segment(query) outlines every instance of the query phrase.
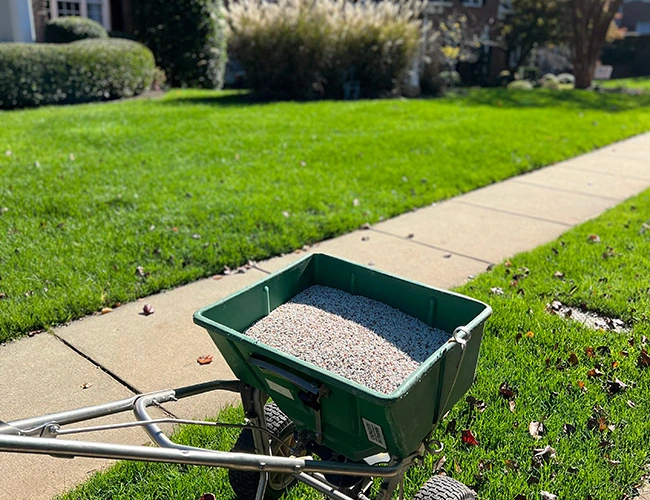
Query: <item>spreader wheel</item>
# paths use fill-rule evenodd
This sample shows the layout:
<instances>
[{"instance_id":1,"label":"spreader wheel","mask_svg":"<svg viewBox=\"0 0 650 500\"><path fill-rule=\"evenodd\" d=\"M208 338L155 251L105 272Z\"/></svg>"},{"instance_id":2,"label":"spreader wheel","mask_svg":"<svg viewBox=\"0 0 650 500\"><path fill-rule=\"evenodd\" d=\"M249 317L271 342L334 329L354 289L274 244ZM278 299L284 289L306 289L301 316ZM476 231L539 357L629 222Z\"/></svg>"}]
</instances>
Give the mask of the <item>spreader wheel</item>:
<instances>
[{"instance_id":1,"label":"spreader wheel","mask_svg":"<svg viewBox=\"0 0 650 500\"><path fill-rule=\"evenodd\" d=\"M276 436L282 443L275 440L270 441L271 455L282 457L290 457L291 449L295 444L294 432L295 424L279 409L275 403L267 403L264 408L267 430ZM233 490L240 500L249 500L255 498L260 478L259 473L229 469L229 481ZM265 495L266 499L277 499L296 482L294 476L278 473L270 473ZM243 429L232 450L234 452L255 453L255 448L252 431L248 429Z\"/></svg>"},{"instance_id":2,"label":"spreader wheel","mask_svg":"<svg viewBox=\"0 0 650 500\"><path fill-rule=\"evenodd\" d=\"M413 500L475 500L476 496L473 491L463 484L447 476L436 475L432 477L427 481L413 498Z\"/></svg>"}]
</instances>

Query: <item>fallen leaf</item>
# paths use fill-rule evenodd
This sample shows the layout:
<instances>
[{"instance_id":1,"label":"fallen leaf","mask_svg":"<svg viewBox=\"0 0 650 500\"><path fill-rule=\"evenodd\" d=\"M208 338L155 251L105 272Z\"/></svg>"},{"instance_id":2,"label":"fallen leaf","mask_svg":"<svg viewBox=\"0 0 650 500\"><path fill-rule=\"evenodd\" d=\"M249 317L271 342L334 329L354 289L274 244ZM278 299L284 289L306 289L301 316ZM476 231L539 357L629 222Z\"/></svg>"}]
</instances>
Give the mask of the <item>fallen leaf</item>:
<instances>
[{"instance_id":1,"label":"fallen leaf","mask_svg":"<svg viewBox=\"0 0 650 500\"><path fill-rule=\"evenodd\" d=\"M148 315L154 314L155 311L153 306L149 304L145 304L143 307L143 314L146 316L150 316Z\"/></svg>"},{"instance_id":2,"label":"fallen leaf","mask_svg":"<svg viewBox=\"0 0 650 500\"><path fill-rule=\"evenodd\" d=\"M544 500L557 500L558 498L558 496L554 494L550 493L546 491L540 491L540 498L542 498Z\"/></svg>"},{"instance_id":3,"label":"fallen leaf","mask_svg":"<svg viewBox=\"0 0 650 500\"><path fill-rule=\"evenodd\" d=\"M197 359L198 364L202 365L206 365L211 363L213 360L213 356L211 355L201 355L203 356L199 356Z\"/></svg>"},{"instance_id":4,"label":"fallen leaf","mask_svg":"<svg viewBox=\"0 0 650 500\"><path fill-rule=\"evenodd\" d=\"M206 493L202 494L199 500L216 500L216 496L212 493Z\"/></svg>"},{"instance_id":5,"label":"fallen leaf","mask_svg":"<svg viewBox=\"0 0 650 500\"><path fill-rule=\"evenodd\" d=\"M9 157L13 154L11 150L6 150L5 152L5 156L8 157Z\"/></svg>"},{"instance_id":6,"label":"fallen leaf","mask_svg":"<svg viewBox=\"0 0 650 500\"><path fill-rule=\"evenodd\" d=\"M469 404L471 408L474 408L480 412L484 412L487 407L487 405L484 401L480 400L479 400L472 396L468 396L465 401Z\"/></svg>"},{"instance_id":7,"label":"fallen leaf","mask_svg":"<svg viewBox=\"0 0 650 500\"><path fill-rule=\"evenodd\" d=\"M593 378L600 377L605 374L603 372L596 368L595 368L588 371L587 376Z\"/></svg>"},{"instance_id":8,"label":"fallen leaf","mask_svg":"<svg viewBox=\"0 0 650 500\"><path fill-rule=\"evenodd\" d=\"M461 434L462 434L462 442L470 446L478 446L479 444L477 440L472 433L471 430L463 430Z\"/></svg>"},{"instance_id":9,"label":"fallen leaf","mask_svg":"<svg viewBox=\"0 0 650 500\"><path fill-rule=\"evenodd\" d=\"M610 396L617 394L623 391L628 388L628 385L624 383L617 378L613 380L608 380L605 382L607 391Z\"/></svg>"},{"instance_id":10,"label":"fallen leaf","mask_svg":"<svg viewBox=\"0 0 650 500\"><path fill-rule=\"evenodd\" d=\"M623 357L628 357L629 355L628 351L626 350L621 350L619 354Z\"/></svg>"},{"instance_id":11,"label":"fallen leaf","mask_svg":"<svg viewBox=\"0 0 650 500\"><path fill-rule=\"evenodd\" d=\"M211 279L215 280L219 280L222 279L222 276L220 275L216 275Z\"/></svg>"},{"instance_id":12,"label":"fallen leaf","mask_svg":"<svg viewBox=\"0 0 650 500\"><path fill-rule=\"evenodd\" d=\"M360 200L357 198L356 197L353 201L353 205L354 207L358 207L360 204Z\"/></svg>"},{"instance_id":13,"label":"fallen leaf","mask_svg":"<svg viewBox=\"0 0 650 500\"><path fill-rule=\"evenodd\" d=\"M363 223L365 224L361 225L360 229L364 230L368 230L372 227L371 224L367 223Z\"/></svg>"},{"instance_id":14,"label":"fallen leaf","mask_svg":"<svg viewBox=\"0 0 650 500\"><path fill-rule=\"evenodd\" d=\"M636 407L636 405L632 400L628 400L627 403L627 405L631 408L632 408Z\"/></svg>"},{"instance_id":15,"label":"fallen leaf","mask_svg":"<svg viewBox=\"0 0 650 500\"><path fill-rule=\"evenodd\" d=\"M519 470L519 466L517 462L514 460L506 459L505 461L505 465L507 469L515 471L517 471Z\"/></svg>"},{"instance_id":16,"label":"fallen leaf","mask_svg":"<svg viewBox=\"0 0 650 500\"><path fill-rule=\"evenodd\" d=\"M588 236L588 242L594 243L598 243L601 241L598 235L594 234L592 234Z\"/></svg>"},{"instance_id":17,"label":"fallen leaf","mask_svg":"<svg viewBox=\"0 0 650 500\"><path fill-rule=\"evenodd\" d=\"M620 363L616 361L612 363L612 369L617 369L619 367Z\"/></svg>"},{"instance_id":18,"label":"fallen leaf","mask_svg":"<svg viewBox=\"0 0 650 500\"><path fill-rule=\"evenodd\" d=\"M370 237L368 236L363 236L361 239L361 241L369 241Z\"/></svg>"},{"instance_id":19,"label":"fallen leaf","mask_svg":"<svg viewBox=\"0 0 650 500\"><path fill-rule=\"evenodd\" d=\"M510 400L509 403L509 410L514 413L515 411L516 404L514 400Z\"/></svg>"},{"instance_id":20,"label":"fallen leaf","mask_svg":"<svg viewBox=\"0 0 650 500\"><path fill-rule=\"evenodd\" d=\"M139 276L144 277L148 274L146 272L145 274L144 268L141 266L137 266L136 269L136 274Z\"/></svg>"},{"instance_id":21,"label":"fallen leaf","mask_svg":"<svg viewBox=\"0 0 650 500\"><path fill-rule=\"evenodd\" d=\"M637 360L637 363L639 367L646 368L650 366L650 356L645 349L643 349L640 354Z\"/></svg>"},{"instance_id":22,"label":"fallen leaf","mask_svg":"<svg viewBox=\"0 0 650 500\"><path fill-rule=\"evenodd\" d=\"M457 474L461 474L462 471L460 466L456 459L454 459L454 470L456 473Z\"/></svg>"},{"instance_id":23,"label":"fallen leaf","mask_svg":"<svg viewBox=\"0 0 650 500\"><path fill-rule=\"evenodd\" d=\"M409 233L406 238L409 239L415 238L414 237L414 233Z\"/></svg>"},{"instance_id":24,"label":"fallen leaf","mask_svg":"<svg viewBox=\"0 0 650 500\"><path fill-rule=\"evenodd\" d=\"M590 357L594 357L595 355L595 351L593 347L587 347L585 350L587 356Z\"/></svg>"},{"instance_id":25,"label":"fallen leaf","mask_svg":"<svg viewBox=\"0 0 650 500\"><path fill-rule=\"evenodd\" d=\"M287 211L282 211L282 215L286 218L289 218L290 217L290 213Z\"/></svg>"},{"instance_id":26,"label":"fallen leaf","mask_svg":"<svg viewBox=\"0 0 650 500\"><path fill-rule=\"evenodd\" d=\"M108 307L105 307L101 309L101 315L109 313L113 311L114 310Z\"/></svg>"},{"instance_id":27,"label":"fallen leaf","mask_svg":"<svg viewBox=\"0 0 650 500\"><path fill-rule=\"evenodd\" d=\"M612 466L617 466L621 464L622 462L618 460L616 460L606 459L607 463Z\"/></svg>"},{"instance_id":28,"label":"fallen leaf","mask_svg":"<svg viewBox=\"0 0 650 500\"><path fill-rule=\"evenodd\" d=\"M503 382L499 388L499 395L504 398L510 400L510 399L514 399L516 396L516 391L512 388L509 386L507 382Z\"/></svg>"},{"instance_id":29,"label":"fallen leaf","mask_svg":"<svg viewBox=\"0 0 650 500\"><path fill-rule=\"evenodd\" d=\"M370 261L369 263L368 261L368 266L375 266L375 262L374 261Z\"/></svg>"},{"instance_id":30,"label":"fallen leaf","mask_svg":"<svg viewBox=\"0 0 650 500\"><path fill-rule=\"evenodd\" d=\"M307 165L305 161L301 161L300 164L300 166L305 167Z\"/></svg>"},{"instance_id":31,"label":"fallen leaf","mask_svg":"<svg viewBox=\"0 0 650 500\"><path fill-rule=\"evenodd\" d=\"M456 427L457 423L456 419L453 419L449 421L446 428L446 433L451 434L452 434L456 431Z\"/></svg>"},{"instance_id":32,"label":"fallen leaf","mask_svg":"<svg viewBox=\"0 0 650 500\"><path fill-rule=\"evenodd\" d=\"M568 361L572 366L576 366L579 362L579 360L575 352L572 352L569 357Z\"/></svg>"},{"instance_id":33,"label":"fallen leaf","mask_svg":"<svg viewBox=\"0 0 650 500\"><path fill-rule=\"evenodd\" d=\"M538 448L533 449L533 458L539 462L547 462L553 459L556 459L556 450L549 445L548 445L543 448L536 449Z\"/></svg>"},{"instance_id":34,"label":"fallen leaf","mask_svg":"<svg viewBox=\"0 0 650 500\"><path fill-rule=\"evenodd\" d=\"M567 423L566 422L563 426L563 430L565 434L569 435L573 434L576 430L576 428L574 425Z\"/></svg>"},{"instance_id":35,"label":"fallen leaf","mask_svg":"<svg viewBox=\"0 0 650 500\"><path fill-rule=\"evenodd\" d=\"M8 297L6 293L4 293L0 292L0 300L7 299L7 297Z\"/></svg>"},{"instance_id":36,"label":"fallen leaf","mask_svg":"<svg viewBox=\"0 0 650 500\"><path fill-rule=\"evenodd\" d=\"M443 258L448 259L452 257L452 254L445 254L444 253Z\"/></svg>"},{"instance_id":37,"label":"fallen leaf","mask_svg":"<svg viewBox=\"0 0 650 500\"><path fill-rule=\"evenodd\" d=\"M443 470L446 462L446 458L444 455L434 464L433 469L433 473L435 474Z\"/></svg>"},{"instance_id":38,"label":"fallen leaf","mask_svg":"<svg viewBox=\"0 0 650 500\"><path fill-rule=\"evenodd\" d=\"M92 387L92 383L86 382L81 385L82 390L87 389L91 387Z\"/></svg>"},{"instance_id":39,"label":"fallen leaf","mask_svg":"<svg viewBox=\"0 0 650 500\"><path fill-rule=\"evenodd\" d=\"M559 271L556 271L553 276L556 278L561 279L565 277L564 273Z\"/></svg>"},{"instance_id":40,"label":"fallen leaf","mask_svg":"<svg viewBox=\"0 0 650 500\"><path fill-rule=\"evenodd\" d=\"M492 287L491 289L490 287L490 292L495 295L504 295L504 291L499 287Z\"/></svg>"},{"instance_id":41,"label":"fallen leaf","mask_svg":"<svg viewBox=\"0 0 650 500\"><path fill-rule=\"evenodd\" d=\"M194 239L201 239L201 235L197 233L194 234L193 233L191 237Z\"/></svg>"},{"instance_id":42,"label":"fallen leaf","mask_svg":"<svg viewBox=\"0 0 650 500\"><path fill-rule=\"evenodd\" d=\"M543 423L535 421L531 421L528 428L529 434L534 438L538 440L544 435L545 431L545 429Z\"/></svg>"}]
</instances>

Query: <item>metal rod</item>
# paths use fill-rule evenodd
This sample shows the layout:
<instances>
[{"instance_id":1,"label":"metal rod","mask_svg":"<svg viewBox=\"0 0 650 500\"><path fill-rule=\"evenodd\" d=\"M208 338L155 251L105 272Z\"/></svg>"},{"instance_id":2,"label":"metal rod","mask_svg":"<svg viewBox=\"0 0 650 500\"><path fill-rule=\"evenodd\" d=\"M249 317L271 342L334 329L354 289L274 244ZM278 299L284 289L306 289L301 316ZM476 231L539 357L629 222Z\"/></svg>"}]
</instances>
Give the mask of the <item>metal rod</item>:
<instances>
[{"instance_id":1,"label":"metal rod","mask_svg":"<svg viewBox=\"0 0 650 500\"><path fill-rule=\"evenodd\" d=\"M260 474L260 479L259 481L255 500L263 500L265 495L269 477L269 474L265 472L261 473Z\"/></svg>"},{"instance_id":2,"label":"metal rod","mask_svg":"<svg viewBox=\"0 0 650 500\"><path fill-rule=\"evenodd\" d=\"M225 381L221 380L216 380L208 382L174 389L175 397L180 399L216 390L224 390L239 393L242 382L238 380Z\"/></svg>"},{"instance_id":3,"label":"metal rod","mask_svg":"<svg viewBox=\"0 0 650 500\"><path fill-rule=\"evenodd\" d=\"M299 474L294 474L294 477L298 480L302 482L315 489L321 493L331 498L338 500L354 500L354 499L338 491L333 487L326 483L310 475L305 473Z\"/></svg>"},{"instance_id":4,"label":"metal rod","mask_svg":"<svg viewBox=\"0 0 650 500\"><path fill-rule=\"evenodd\" d=\"M167 423L174 424L193 425L217 427L255 430L261 430L250 425L218 422L202 421L187 419L169 418L151 419L146 422L140 421L111 424L68 429L60 429L56 424L52 424L48 430L49 433L54 436L59 436L120 429L135 427L140 427L150 424L163 424ZM268 430L264 432L272 439L276 439L279 443L284 444L284 442L276 438Z\"/></svg>"},{"instance_id":5,"label":"metal rod","mask_svg":"<svg viewBox=\"0 0 650 500\"><path fill-rule=\"evenodd\" d=\"M71 457L83 457L168 463L221 467L246 471L260 472L260 468L267 472L289 473L304 472L317 472L328 474L375 477L392 477L401 473L405 467L403 462L387 466L373 466L358 464L331 462L259 455L198 449L185 448L158 448L143 446L122 445L81 441L58 440L53 438L40 438L24 436L0 435L0 451L7 452L44 454Z\"/></svg>"},{"instance_id":6,"label":"metal rod","mask_svg":"<svg viewBox=\"0 0 650 500\"><path fill-rule=\"evenodd\" d=\"M0 425L0 434L16 434L16 429L26 434L40 434L45 424L54 424L65 425L132 410L136 401L143 396L154 397L154 403L160 403L175 400L215 390L225 390L238 393L242 382L235 380L217 380L210 382L183 387L171 390L171 389L154 392L92 406L17 420Z\"/></svg>"}]
</instances>

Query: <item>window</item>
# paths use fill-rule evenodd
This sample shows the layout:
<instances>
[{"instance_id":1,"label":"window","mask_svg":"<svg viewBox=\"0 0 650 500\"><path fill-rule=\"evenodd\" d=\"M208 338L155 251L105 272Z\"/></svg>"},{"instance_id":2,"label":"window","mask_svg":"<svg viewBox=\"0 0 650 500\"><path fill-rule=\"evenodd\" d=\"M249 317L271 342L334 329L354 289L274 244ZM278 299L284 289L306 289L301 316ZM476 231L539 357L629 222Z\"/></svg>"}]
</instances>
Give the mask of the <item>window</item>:
<instances>
[{"instance_id":1,"label":"window","mask_svg":"<svg viewBox=\"0 0 650 500\"><path fill-rule=\"evenodd\" d=\"M48 12L48 18L51 19L68 16L77 16L89 18L103 25L107 30L111 30L109 8L108 0L50 0L46 2L46 8Z\"/></svg>"},{"instance_id":2,"label":"window","mask_svg":"<svg viewBox=\"0 0 650 500\"><path fill-rule=\"evenodd\" d=\"M481 8L484 4L484 0L463 0L462 4L466 7Z\"/></svg>"}]
</instances>

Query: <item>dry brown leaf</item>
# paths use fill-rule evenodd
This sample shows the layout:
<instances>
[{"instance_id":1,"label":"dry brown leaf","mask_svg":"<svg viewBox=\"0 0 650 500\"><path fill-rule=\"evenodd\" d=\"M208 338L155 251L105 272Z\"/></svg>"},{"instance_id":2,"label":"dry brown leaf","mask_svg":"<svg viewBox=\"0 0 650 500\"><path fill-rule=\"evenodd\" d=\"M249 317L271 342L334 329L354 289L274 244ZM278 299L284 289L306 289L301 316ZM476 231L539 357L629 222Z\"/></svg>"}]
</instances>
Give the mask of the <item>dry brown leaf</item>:
<instances>
[{"instance_id":1,"label":"dry brown leaf","mask_svg":"<svg viewBox=\"0 0 650 500\"><path fill-rule=\"evenodd\" d=\"M514 413L515 411L516 404L514 400L510 400L509 403L509 407L510 411Z\"/></svg>"},{"instance_id":2,"label":"dry brown leaf","mask_svg":"<svg viewBox=\"0 0 650 500\"><path fill-rule=\"evenodd\" d=\"M529 434L534 438L538 440L544 435L545 431L545 429L543 423L535 421L531 421L528 428Z\"/></svg>"},{"instance_id":3,"label":"dry brown leaf","mask_svg":"<svg viewBox=\"0 0 650 500\"><path fill-rule=\"evenodd\" d=\"M205 365L210 364L213 360L213 356L211 355L202 355L197 358L197 361L199 365Z\"/></svg>"},{"instance_id":4,"label":"dry brown leaf","mask_svg":"<svg viewBox=\"0 0 650 500\"><path fill-rule=\"evenodd\" d=\"M153 306L150 304L145 304L142 311L145 316L150 316L148 315L154 314L155 311Z\"/></svg>"},{"instance_id":5,"label":"dry brown leaf","mask_svg":"<svg viewBox=\"0 0 650 500\"><path fill-rule=\"evenodd\" d=\"M105 307L101 309L101 315L109 313L113 311L114 310L108 307Z\"/></svg>"},{"instance_id":6,"label":"dry brown leaf","mask_svg":"<svg viewBox=\"0 0 650 500\"><path fill-rule=\"evenodd\" d=\"M576 366L579 362L579 360L575 352L572 352L569 357L568 361L572 366Z\"/></svg>"}]
</instances>

